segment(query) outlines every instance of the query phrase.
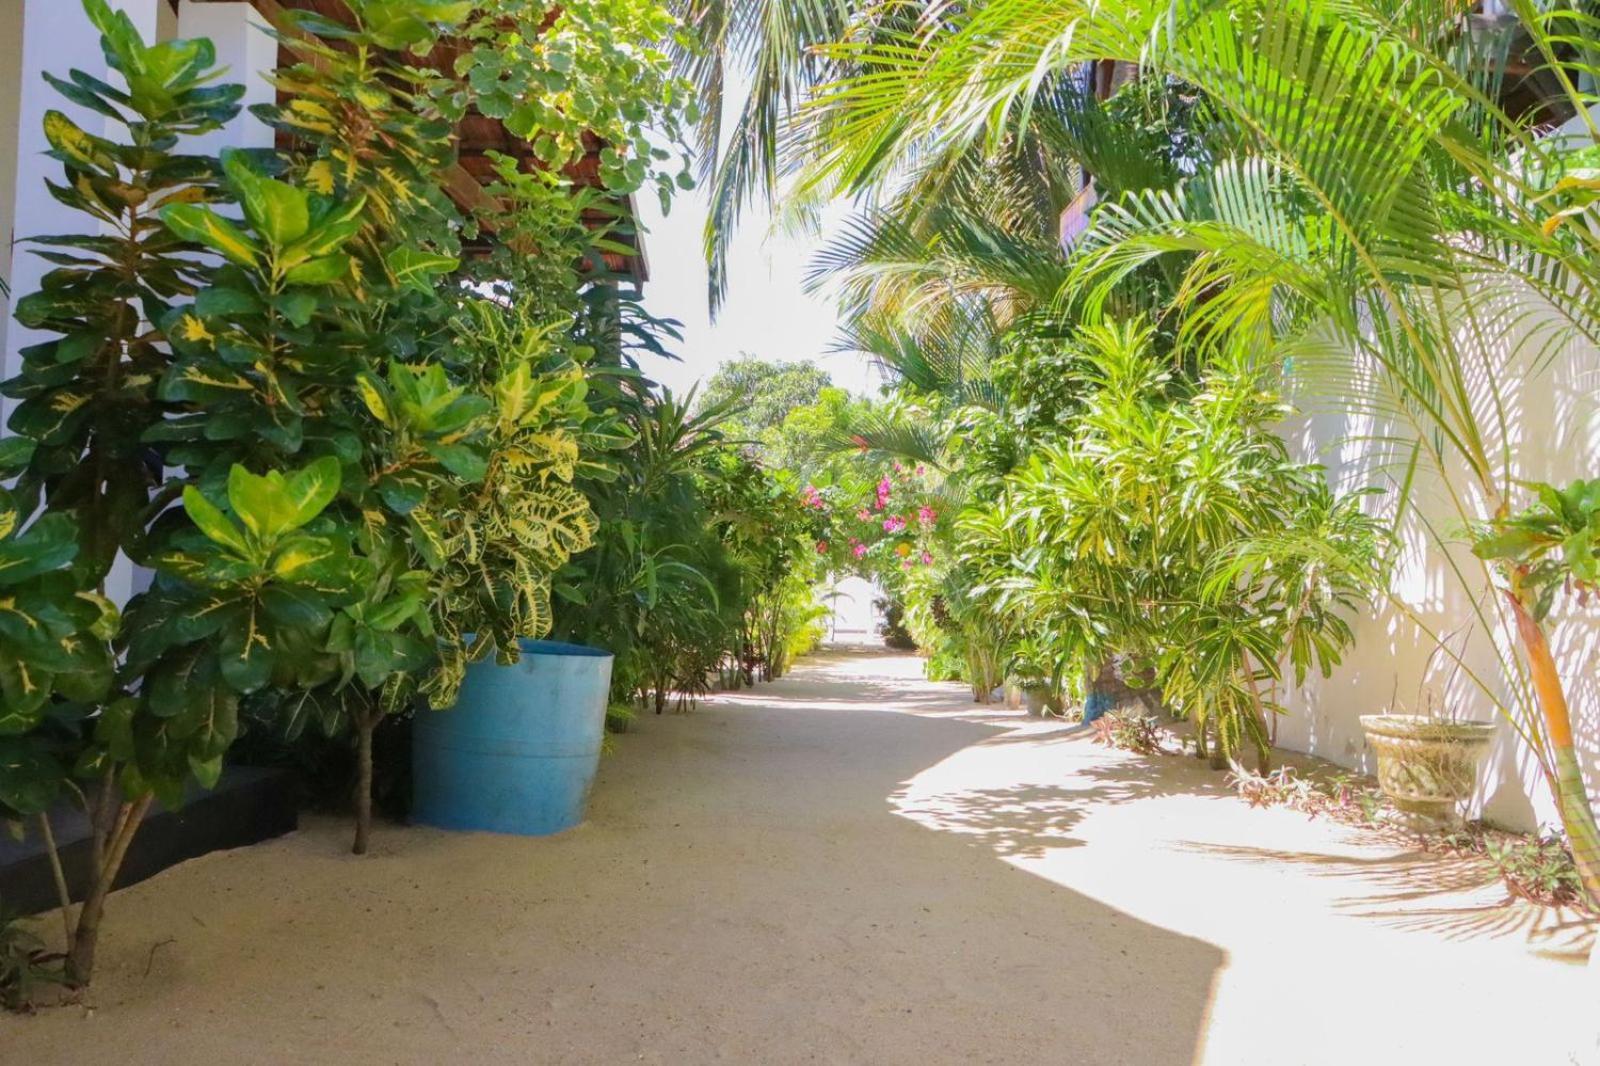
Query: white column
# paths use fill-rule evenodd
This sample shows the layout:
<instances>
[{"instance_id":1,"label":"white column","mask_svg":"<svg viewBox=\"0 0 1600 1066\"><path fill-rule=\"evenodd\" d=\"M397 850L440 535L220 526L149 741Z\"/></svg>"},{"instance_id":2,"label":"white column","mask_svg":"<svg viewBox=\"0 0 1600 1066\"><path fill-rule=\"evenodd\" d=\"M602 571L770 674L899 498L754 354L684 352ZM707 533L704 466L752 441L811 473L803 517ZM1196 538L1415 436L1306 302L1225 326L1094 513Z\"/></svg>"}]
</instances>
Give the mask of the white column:
<instances>
[{"instance_id":1,"label":"white column","mask_svg":"<svg viewBox=\"0 0 1600 1066\"><path fill-rule=\"evenodd\" d=\"M221 130L185 142L185 152L219 153L223 147L271 148L274 142L273 130L248 112L251 105L273 103L275 93L265 76L276 67L277 43L265 30L265 23L246 0L203 0L183 0L178 12L178 37L183 38L209 37L215 46L218 67L224 68L223 81L245 85L240 114Z\"/></svg>"},{"instance_id":2,"label":"white column","mask_svg":"<svg viewBox=\"0 0 1600 1066\"><path fill-rule=\"evenodd\" d=\"M41 128L47 110L61 110L86 130L120 138L123 131L108 129L111 120L65 100L41 78L44 70L63 78L74 67L116 85L117 77L109 75L98 36L77 0L20 0L23 6L20 93L16 150L16 177L12 216L16 237L81 232L89 228L86 217L51 198L44 179L61 180L60 164L45 155L49 147ZM35 291L50 266L31 253L29 244L12 245L9 278L14 300ZM156 40L163 0L110 0L110 7L126 12L145 40ZM7 379L20 369L19 350L49 337L11 321L5 329L2 372ZM107 594L121 603L149 579L136 579L131 564L122 558L107 579Z\"/></svg>"},{"instance_id":3,"label":"white column","mask_svg":"<svg viewBox=\"0 0 1600 1066\"><path fill-rule=\"evenodd\" d=\"M15 152L18 135L18 110L20 102L22 51L22 8L20 3L0 2L0 281L9 286L10 278L17 168ZM9 318L9 301L0 288L0 352L4 352L4 344Z\"/></svg>"}]
</instances>

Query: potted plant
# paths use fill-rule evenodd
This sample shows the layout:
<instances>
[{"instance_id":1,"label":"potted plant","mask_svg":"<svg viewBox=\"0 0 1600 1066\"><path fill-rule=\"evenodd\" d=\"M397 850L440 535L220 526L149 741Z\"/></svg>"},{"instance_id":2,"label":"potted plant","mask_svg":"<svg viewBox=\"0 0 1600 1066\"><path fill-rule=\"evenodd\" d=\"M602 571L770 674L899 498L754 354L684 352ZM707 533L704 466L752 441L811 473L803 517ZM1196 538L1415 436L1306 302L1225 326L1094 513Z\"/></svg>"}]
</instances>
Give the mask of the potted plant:
<instances>
[{"instance_id":1,"label":"potted plant","mask_svg":"<svg viewBox=\"0 0 1600 1066\"><path fill-rule=\"evenodd\" d=\"M1476 784L1479 766L1496 727L1493 722L1458 721L1438 715L1432 692L1427 693L1427 714L1378 714L1361 716L1360 721L1368 742L1377 757L1379 786L1399 810L1426 825L1446 825L1457 820L1457 806L1469 798Z\"/></svg>"},{"instance_id":2,"label":"potted plant","mask_svg":"<svg viewBox=\"0 0 1600 1066\"><path fill-rule=\"evenodd\" d=\"M1060 671L1050 669L1047 648L1037 640L1025 638L1018 642L1013 652L1008 679L1008 688L1014 685L1020 692L1022 702L1030 716L1039 717L1061 713L1063 705Z\"/></svg>"},{"instance_id":3,"label":"potted plant","mask_svg":"<svg viewBox=\"0 0 1600 1066\"><path fill-rule=\"evenodd\" d=\"M1060 695L1056 688L1047 681L1030 680L1023 683L1022 688L1028 715L1035 717L1043 717L1060 713L1062 709Z\"/></svg>"}]
</instances>

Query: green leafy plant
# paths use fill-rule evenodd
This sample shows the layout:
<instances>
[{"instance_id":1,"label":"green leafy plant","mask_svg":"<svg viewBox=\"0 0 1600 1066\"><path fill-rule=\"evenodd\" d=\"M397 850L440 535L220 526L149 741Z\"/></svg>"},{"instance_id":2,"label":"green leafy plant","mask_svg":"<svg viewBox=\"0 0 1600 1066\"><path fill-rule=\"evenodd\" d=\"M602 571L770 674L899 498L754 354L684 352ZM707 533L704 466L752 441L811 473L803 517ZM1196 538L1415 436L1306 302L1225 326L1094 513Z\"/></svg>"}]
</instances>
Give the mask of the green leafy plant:
<instances>
[{"instance_id":1,"label":"green leafy plant","mask_svg":"<svg viewBox=\"0 0 1600 1066\"><path fill-rule=\"evenodd\" d=\"M1097 718L1093 724L1096 742L1106 746L1143 755L1164 754L1163 734L1155 717L1138 715L1127 711L1115 710Z\"/></svg>"},{"instance_id":2,"label":"green leafy plant","mask_svg":"<svg viewBox=\"0 0 1600 1066\"><path fill-rule=\"evenodd\" d=\"M1573 591L1582 605L1600 588L1600 479L1578 480L1563 488L1534 482L1531 486L1538 500L1532 507L1484 525L1473 543L1474 553L1494 564L1502 576L1506 593L1519 601L1536 622L1544 622L1561 590Z\"/></svg>"},{"instance_id":3,"label":"green leafy plant","mask_svg":"<svg viewBox=\"0 0 1600 1066\"><path fill-rule=\"evenodd\" d=\"M1571 853L1562 840L1548 835L1529 838L1484 838L1481 844L1482 853L1513 895L1544 905L1584 906L1586 902L1583 885Z\"/></svg>"},{"instance_id":4,"label":"green leafy plant","mask_svg":"<svg viewBox=\"0 0 1600 1066\"><path fill-rule=\"evenodd\" d=\"M458 481L440 482L408 512L421 554L434 574L434 626L441 642L441 663L423 689L435 706L450 706L466 664L494 652L503 664L517 661L519 639L546 635L552 627L552 576L592 543L598 524L587 497L573 485L580 459L579 438L588 415L584 369L564 360L548 339L552 327L492 303L469 304L458 321L453 357L459 376L470 385L447 389L442 371L427 378L393 373L387 383L369 381L368 406L390 419L405 440L441 431L428 412L441 411L447 442L431 445L453 467ZM476 412L473 437L465 437L457 417L465 410Z\"/></svg>"},{"instance_id":5,"label":"green leafy plant","mask_svg":"<svg viewBox=\"0 0 1600 1066\"><path fill-rule=\"evenodd\" d=\"M144 433L163 416L157 388L170 359L162 334L146 327L192 290L201 272L193 244L164 226L159 215L169 207L215 199L213 161L178 151L181 140L215 130L237 113L242 87L210 84L216 79L214 48L208 41L184 40L145 45L126 16L99 0L84 0L84 8L103 40L109 69L124 83L121 89L77 69L64 78L45 75L56 93L123 130L119 139L88 133L59 111L47 111L44 121L51 157L62 167L62 181L49 183L53 196L84 218L85 233L27 238L52 266L36 293L22 295L14 307L19 323L55 336L23 349L20 373L2 386L6 395L18 401L8 423L13 432L34 442L34 449L14 490L26 513L42 490L52 510L73 513L83 548L76 562L88 588L100 583L120 551L136 541L148 517L147 504L156 481Z\"/></svg>"},{"instance_id":6,"label":"green leafy plant","mask_svg":"<svg viewBox=\"0 0 1600 1066\"><path fill-rule=\"evenodd\" d=\"M26 927L19 916L0 907L0 1008L15 1011L26 1011L31 1009L39 992L44 988L65 985L66 979L60 953L50 951L43 939Z\"/></svg>"}]
</instances>

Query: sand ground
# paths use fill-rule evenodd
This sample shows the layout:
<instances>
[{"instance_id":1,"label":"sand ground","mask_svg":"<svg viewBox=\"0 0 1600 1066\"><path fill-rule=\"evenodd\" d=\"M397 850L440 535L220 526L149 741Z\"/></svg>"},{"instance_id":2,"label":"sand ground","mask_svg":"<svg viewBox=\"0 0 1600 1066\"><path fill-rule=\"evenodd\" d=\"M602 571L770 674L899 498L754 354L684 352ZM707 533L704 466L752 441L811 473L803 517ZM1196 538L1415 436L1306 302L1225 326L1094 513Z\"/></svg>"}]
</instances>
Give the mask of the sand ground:
<instances>
[{"instance_id":1,"label":"sand ground","mask_svg":"<svg viewBox=\"0 0 1600 1066\"><path fill-rule=\"evenodd\" d=\"M922 682L916 661L853 650L813 657L782 682L707 702L692 714L646 718L605 757L587 824L554 838L524 839L384 826L365 860L347 856L348 826L322 819L279 841L192 861L113 897L98 983L87 1005L0 1019L0 1064L567 1063L1133 1064L1600 1064L1600 969L1584 965L1595 931L1557 913L1511 904L1470 865L1402 852L1332 823L1245 805L1194 760L1113 753L1062 725L969 704L959 686Z\"/></svg>"}]
</instances>

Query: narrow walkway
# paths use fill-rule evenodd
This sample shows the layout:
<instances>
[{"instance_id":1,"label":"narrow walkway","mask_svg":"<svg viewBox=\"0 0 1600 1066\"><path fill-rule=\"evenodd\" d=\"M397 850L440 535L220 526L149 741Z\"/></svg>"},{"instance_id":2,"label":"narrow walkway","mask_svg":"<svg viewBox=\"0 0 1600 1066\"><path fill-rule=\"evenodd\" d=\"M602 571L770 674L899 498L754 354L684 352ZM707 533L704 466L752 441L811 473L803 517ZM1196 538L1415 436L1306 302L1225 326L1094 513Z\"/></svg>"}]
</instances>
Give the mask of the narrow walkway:
<instances>
[{"instance_id":1,"label":"narrow walkway","mask_svg":"<svg viewBox=\"0 0 1600 1066\"><path fill-rule=\"evenodd\" d=\"M1061 725L968 704L959 687L921 682L916 660L850 651L814 658L780 683L715 699L691 714L646 718L605 760L589 823L557 838L530 840L386 826L366 860L346 856L347 826L324 819L281 841L191 862L114 897L95 1006L0 1020L0 1063L595 1063L1110 1064L1587 1063L1600 1021L1600 975L1576 962L1592 934L1531 910L1496 906L1500 895L1440 863L1361 842L1350 830L1285 811L1253 810L1224 792L1218 777L1182 758L1142 760L1096 746Z\"/></svg>"}]
</instances>

